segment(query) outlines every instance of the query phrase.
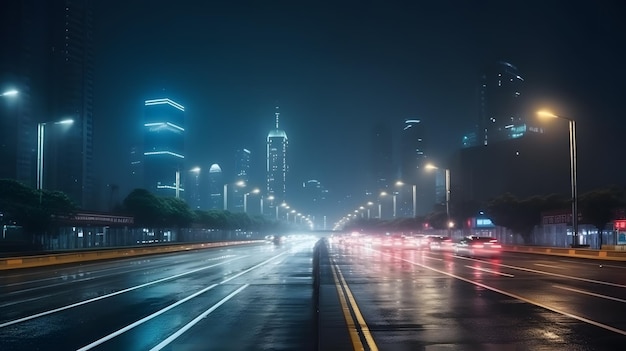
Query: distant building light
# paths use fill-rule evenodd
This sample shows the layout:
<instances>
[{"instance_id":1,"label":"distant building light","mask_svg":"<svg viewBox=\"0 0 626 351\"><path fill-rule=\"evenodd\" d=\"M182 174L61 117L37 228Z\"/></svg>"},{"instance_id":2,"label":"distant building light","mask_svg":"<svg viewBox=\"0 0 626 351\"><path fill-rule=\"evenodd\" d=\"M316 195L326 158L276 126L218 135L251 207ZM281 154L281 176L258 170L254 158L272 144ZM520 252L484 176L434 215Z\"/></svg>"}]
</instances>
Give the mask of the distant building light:
<instances>
[{"instance_id":1,"label":"distant building light","mask_svg":"<svg viewBox=\"0 0 626 351\"><path fill-rule=\"evenodd\" d=\"M147 127L157 127L150 130L153 130L161 129L163 128L170 127L179 131L180 131L184 132L184 128L170 122L155 122L151 123L145 123L144 126Z\"/></svg>"},{"instance_id":2,"label":"distant building light","mask_svg":"<svg viewBox=\"0 0 626 351\"><path fill-rule=\"evenodd\" d=\"M173 101L168 98L164 98L162 99L158 99L146 100L145 102L145 106L167 104L180 110L181 111L185 111L185 107Z\"/></svg>"},{"instance_id":3,"label":"distant building light","mask_svg":"<svg viewBox=\"0 0 626 351\"><path fill-rule=\"evenodd\" d=\"M144 154L145 156L154 155L169 155L174 156L180 158L184 158L184 156L180 154L169 151L156 151L152 152L145 152Z\"/></svg>"}]
</instances>

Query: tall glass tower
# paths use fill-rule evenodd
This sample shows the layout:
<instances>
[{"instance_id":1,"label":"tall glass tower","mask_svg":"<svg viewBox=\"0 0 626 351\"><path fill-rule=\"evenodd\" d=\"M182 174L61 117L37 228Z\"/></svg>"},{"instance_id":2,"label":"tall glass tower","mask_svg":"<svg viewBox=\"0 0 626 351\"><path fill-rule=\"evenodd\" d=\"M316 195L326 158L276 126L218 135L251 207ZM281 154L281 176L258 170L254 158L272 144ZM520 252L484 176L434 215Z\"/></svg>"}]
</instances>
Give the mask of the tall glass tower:
<instances>
[{"instance_id":1,"label":"tall glass tower","mask_svg":"<svg viewBox=\"0 0 626 351\"><path fill-rule=\"evenodd\" d=\"M144 107L144 124L143 128L144 138L144 187L155 194L162 196L182 196L181 192L184 191L180 177L181 173L184 169L184 108L185 107L168 98L145 100Z\"/></svg>"},{"instance_id":2,"label":"tall glass tower","mask_svg":"<svg viewBox=\"0 0 626 351\"><path fill-rule=\"evenodd\" d=\"M287 158L288 137L285 131L279 128L279 108L276 106L275 117L275 128L268 133L267 140L266 187L268 196L273 196L274 200L269 202L267 207L267 213L273 213L275 206L285 201L286 191L286 182L288 169Z\"/></svg>"},{"instance_id":3,"label":"tall glass tower","mask_svg":"<svg viewBox=\"0 0 626 351\"><path fill-rule=\"evenodd\" d=\"M487 68L481 78L481 84L479 94L479 118L476 142L480 145L486 145L493 142L514 138L519 136L518 128L525 122L522 116L521 103L521 89L525 80L519 75L517 67L507 62L500 61L495 64Z\"/></svg>"}]
</instances>

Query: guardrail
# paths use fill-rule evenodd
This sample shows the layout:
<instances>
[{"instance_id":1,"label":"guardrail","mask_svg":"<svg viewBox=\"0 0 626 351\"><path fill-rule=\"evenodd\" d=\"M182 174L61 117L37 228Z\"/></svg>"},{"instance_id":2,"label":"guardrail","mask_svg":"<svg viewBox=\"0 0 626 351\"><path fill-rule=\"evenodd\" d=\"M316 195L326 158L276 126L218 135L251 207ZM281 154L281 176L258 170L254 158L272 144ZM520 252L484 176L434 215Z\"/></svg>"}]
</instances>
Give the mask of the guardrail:
<instances>
[{"instance_id":1,"label":"guardrail","mask_svg":"<svg viewBox=\"0 0 626 351\"><path fill-rule=\"evenodd\" d=\"M504 246L505 251L519 252L541 254L563 256L607 260L626 261L626 250L614 248L612 247L608 249L604 248L602 250L583 248L564 248L548 247L526 246L519 246L513 245L513 246Z\"/></svg>"},{"instance_id":2,"label":"guardrail","mask_svg":"<svg viewBox=\"0 0 626 351\"><path fill-rule=\"evenodd\" d=\"M80 251L68 253L16 257L0 258L0 270L5 270L19 268L23 268L89 261L118 258L184 251L201 249L224 246L251 244L265 242L262 240L250 240L248 241L235 241L221 242L181 244L162 246L139 247L99 250Z\"/></svg>"}]
</instances>

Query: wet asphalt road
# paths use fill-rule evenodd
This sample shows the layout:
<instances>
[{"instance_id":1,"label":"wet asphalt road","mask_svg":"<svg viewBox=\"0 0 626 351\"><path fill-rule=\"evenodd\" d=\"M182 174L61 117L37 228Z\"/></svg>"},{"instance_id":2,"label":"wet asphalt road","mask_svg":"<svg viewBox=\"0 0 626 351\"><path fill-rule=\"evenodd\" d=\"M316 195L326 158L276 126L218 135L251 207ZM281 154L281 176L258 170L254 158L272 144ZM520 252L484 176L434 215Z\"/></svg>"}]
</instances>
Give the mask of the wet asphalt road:
<instances>
[{"instance_id":1,"label":"wet asphalt road","mask_svg":"<svg viewBox=\"0 0 626 351\"><path fill-rule=\"evenodd\" d=\"M316 341L312 275L312 251L316 240L303 240L278 246L272 244L250 245L94 263L9 271L1 271L0 316L0 349L4 351L15 350L314 350Z\"/></svg>"},{"instance_id":2,"label":"wet asphalt road","mask_svg":"<svg viewBox=\"0 0 626 351\"><path fill-rule=\"evenodd\" d=\"M505 253L500 259L477 259L411 248L332 244L315 247L316 239L287 242L279 246L266 244L219 248L101 262L4 271L0 271L0 350L396 350L444 351L451 350L620 350L626 342L626 264L619 262L606 262L559 257Z\"/></svg>"},{"instance_id":3,"label":"wet asphalt road","mask_svg":"<svg viewBox=\"0 0 626 351\"><path fill-rule=\"evenodd\" d=\"M497 259L459 257L449 253L391 247L370 247L362 245L332 244L329 253L330 267L349 290L353 303L346 299L359 336L354 344L365 349L442 351L446 350L484 350L493 351L524 350L617 350L626 349L626 265L621 262L606 262L550 256L507 253ZM362 323L358 321L358 315L362 316Z\"/></svg>"}]
</instances>

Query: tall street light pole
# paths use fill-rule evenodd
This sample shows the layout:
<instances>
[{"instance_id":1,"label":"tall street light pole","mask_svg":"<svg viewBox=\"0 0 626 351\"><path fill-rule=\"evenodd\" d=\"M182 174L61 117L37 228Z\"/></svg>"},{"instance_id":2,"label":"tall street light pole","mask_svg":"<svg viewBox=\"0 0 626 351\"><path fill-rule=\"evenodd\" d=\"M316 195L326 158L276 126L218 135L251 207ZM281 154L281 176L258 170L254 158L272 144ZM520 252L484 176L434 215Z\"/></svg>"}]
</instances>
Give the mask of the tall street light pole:
<instances>
[{"instance_id":1,"label":"tall street light pole","mask_svg":"<svg viewBox=\"0 0 626 351\"><path fill-rule=\"evenodd\" d=\"M244 204L243 202L244 209L244 213L247 213L247 197L251 194L258 194L260 191L260 189L256 188L251 191L247 193L244 194Z\"/></svg>"},{"instance_id":2,"label":"tall street light pole","mask_svg":"<svg viewBox=\"0 0 626 351\"><path fill-rule=\"evenodd\" d=\"M41 205L42 199L43 184L44 166L44 147L45 127L48 123L59 124L71 124L75 121L72 119L66 119L61 121L51 122L44 122L38 123L37 144L37 189L39 192L39 202Z\"/></svg>"},{"instance_id":3,"label":"tall street light pole","mask_svg":"<svg viewBox=\"0 0 626 351\"><path fill-rule=\"evenodd\" d=\"M574 119L554 114L548 111L542 111L544 110L536 112L540 117L544 117L564 119L568 121L569 133L570 169L571 193L572 240L572 247L578 246L578 207L577 184L577 159L576 124Z\"/></svg>"},{"instance_id":4,"label":"tall street light pole","mask_svg":"<svg viewBox=\"0 0 626 351\"><path fill-rule=\"evenodd\" d=\"M412 210L413 216L413 218L416 218L416 185L412 185L412 206L413 212Z\"/></svg>"}]
</instances>

